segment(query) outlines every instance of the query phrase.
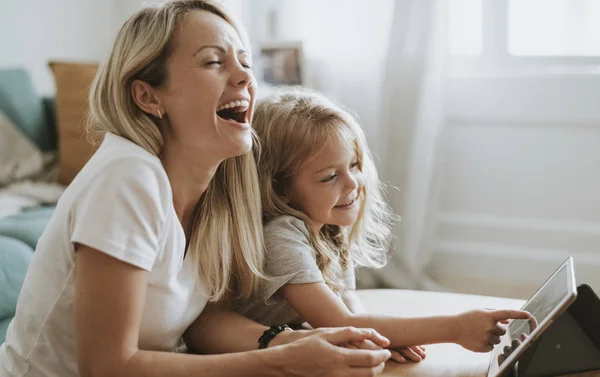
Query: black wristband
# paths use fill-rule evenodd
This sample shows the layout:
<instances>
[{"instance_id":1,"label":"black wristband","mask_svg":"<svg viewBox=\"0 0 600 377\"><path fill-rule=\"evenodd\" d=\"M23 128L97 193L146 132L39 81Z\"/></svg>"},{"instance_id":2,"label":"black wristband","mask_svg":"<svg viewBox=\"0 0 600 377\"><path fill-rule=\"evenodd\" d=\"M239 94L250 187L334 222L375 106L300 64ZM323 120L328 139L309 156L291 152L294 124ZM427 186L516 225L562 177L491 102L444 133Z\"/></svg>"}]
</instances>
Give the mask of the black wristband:
<instances>
[{"instance_id":1,"label":"black wristband","mask_svg":"<svg viewBox=\"0 0 600 377\"><path fill-rule=\"evenodd\" d=\"M262 336L258 339L259 347L259 349L263 349L267 348L268 345L271 340L278 334L283 331L290 328L286 325L274 325L264 332Z\"/></svg>"}]
</instances>

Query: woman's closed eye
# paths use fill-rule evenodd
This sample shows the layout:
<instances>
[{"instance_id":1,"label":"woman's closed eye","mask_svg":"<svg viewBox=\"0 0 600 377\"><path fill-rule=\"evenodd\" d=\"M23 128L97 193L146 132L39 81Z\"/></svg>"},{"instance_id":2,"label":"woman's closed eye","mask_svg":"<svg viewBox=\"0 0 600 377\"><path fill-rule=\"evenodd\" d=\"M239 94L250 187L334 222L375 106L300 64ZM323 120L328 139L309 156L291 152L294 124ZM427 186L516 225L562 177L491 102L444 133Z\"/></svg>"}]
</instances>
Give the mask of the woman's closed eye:
<instances>
[{"instance_id":1,"label":"woman's closed eye","mask_svg":"<svg viewBox=\"0 0 600 377\"><path fill-rule=\"evenodd\" d=\"M206 66L221 66L225 63L222 61L216 60L212 60L205 63ZM244 68L248 69L252 69L252 68L251 64L247 63L240 63Z\"/></svg>"},{"instance_id":2,"label":"woman's closed eye","mask_svg":"<svg viewBox=\"0 0 600 377\"><path fill-rule=\"evenodd\" d=\"M205 63L206 66L211 66L216 65L214 66L219 66L223 64L223 62L219 60L212 60Z\"/></svg>"}]
</instances>

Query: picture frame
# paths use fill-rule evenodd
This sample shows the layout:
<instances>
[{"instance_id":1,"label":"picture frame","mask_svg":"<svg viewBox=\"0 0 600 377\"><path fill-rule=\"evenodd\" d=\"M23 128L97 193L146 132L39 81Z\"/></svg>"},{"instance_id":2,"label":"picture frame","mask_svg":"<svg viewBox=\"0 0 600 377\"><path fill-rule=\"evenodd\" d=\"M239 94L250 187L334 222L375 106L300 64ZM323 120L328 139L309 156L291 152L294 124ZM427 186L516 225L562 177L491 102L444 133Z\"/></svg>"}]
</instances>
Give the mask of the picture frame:
<instances>
[{"instance_id":1,"label":"picture frame","mask_svg":"<svg viewBox=\"0 0 600 377\"><path fill-rule=\"evenodd\" d=\"M270 41L261 43L259 51L261 78L265 83L274 86L292 86L305 84L303 54L301 41Z\"/></svg>"}]
</instances>

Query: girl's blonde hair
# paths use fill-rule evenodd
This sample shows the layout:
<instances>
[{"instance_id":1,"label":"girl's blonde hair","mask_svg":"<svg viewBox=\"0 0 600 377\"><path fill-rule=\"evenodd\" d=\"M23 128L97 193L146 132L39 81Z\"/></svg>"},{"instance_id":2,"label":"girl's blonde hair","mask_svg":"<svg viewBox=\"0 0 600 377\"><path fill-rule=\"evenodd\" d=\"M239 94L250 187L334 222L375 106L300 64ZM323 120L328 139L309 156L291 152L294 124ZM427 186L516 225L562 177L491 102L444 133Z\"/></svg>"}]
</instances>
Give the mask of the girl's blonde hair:
<instances>
[{"instance_id":1,"label":"girl's blonde hair","mask_svg":"<svg viewBox=\"0 0 600 377\"><path fill-rule=\"evenodd\" d=\"M257 158L263 215L263 221L267 222L278 216L291 215L301 219L308 225L308 217L302 212L291 207L282 197L291 178L296 174L325 146L332 140L339 140L355 151L365 182L364 188L360 191L361 205L357 221L353 226L344 228L334 225L325 225L318 234L307 225L311 243L315 250L318 264L328 285L338 292L343 286L340 280L341 273L351 259L356 265L379 268L385 266L387 249L390 239L390 227L395 219L383 197L383 189L361 127L349 112L320 94L301 88L291 88L258 102L253 120L253 126L262 145L253 149Z\"/></svg>"},{"instance_id":2,"label":"girl's blonde hair","mask_svg":"<svg viewBox=\"0 0 600 377\"><path fill-rule=\"evenodd\" d=\"M160 155L164 142L157 119L143 112L135 103L131 94L131 86L134 80L142 80L155 87L163 85L168 79L165 63L169 57L172 38L181 21L188 13L199 10L213 13L222 18L234 27L246 47L250 50L247 36L243 28L219 2L206 0L173 0L161 5L142 9L128 19L119 32L107 60L101 64L91 87L89 104L90 108L86 131L91 141L98 142L107 131L130 140L155 155ZM252 152L228 159L220 164L195 210L191 239L188 251L197 265L200 278L211 301L216 301L223 297L236 282L244 282L237 289L241 296L248 297L257 287L258 279L262 277L263 254L262 227L259 190L255 162Z\"/></svg>"}]
</instances>

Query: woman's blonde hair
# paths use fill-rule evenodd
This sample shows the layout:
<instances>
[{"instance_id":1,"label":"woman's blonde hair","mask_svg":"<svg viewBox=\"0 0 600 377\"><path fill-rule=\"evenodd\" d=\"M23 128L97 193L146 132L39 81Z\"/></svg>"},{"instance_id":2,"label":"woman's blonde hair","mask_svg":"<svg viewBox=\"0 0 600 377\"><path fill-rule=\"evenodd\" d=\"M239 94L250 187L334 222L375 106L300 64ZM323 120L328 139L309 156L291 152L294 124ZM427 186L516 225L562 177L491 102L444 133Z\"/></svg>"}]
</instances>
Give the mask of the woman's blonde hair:
<instances>
[{"instance_id":1,"label":"woman's blonde hair","mask_svg":"<svg viewBox=\"0 0 600 377\"><path fill-rule=\"evenodd\" d=\"M97 142L107 131L130 140L155 155L159 156L164 142L157 119L145 113L136 105L131 94L131 87L134 80L142 80L154 87L162 86L168 79L166 65L174 33L184 17L191 12L200 10L210 12L222 18L234 27L245 46L249 49L248 39L243 28L219 2L206 0L173 0L161 5L142 9L127 20L120 30L108 58L99 68L91 88L89 101L90 109L86 130L89 138ZM188 251L197 265L200 278L211 301L217 301L238 283L236 289L242 297L248 297L257 287L258 279L262 277L263 249L260 198L255 162L252 152L228 159L221 163L196 208L193 221L191 239Z\"/></svg>"},{"instance_id":2,"label":"woman's blonde hair","mask_svg":"<svg viewBox=\"0 0 600 377\"><path fill-rule=\"evenodd\" d=\"M351 259L356 265L379 268L385 266L387 250L390 239L390 227L395 219L383 197L383 188L380 181L363 132L355 118L345 109L318 93L300 88L290 88L258 102L252 124L262 144L253 150L257 159L263 212L263 221L267 222L278 216L291 215L301 219L308 225L307 215L289 205L283 197L292 177L296 174L324 147L332 140L339 140L355 151L365 182L364 188L360 191L361 205L357 221L353 226L345 227L325 225L318 234L307 225L311 243L315 250L318 264L328 285L337 291L343 286L339 277Z\"/></svg>"}]
</instances>

